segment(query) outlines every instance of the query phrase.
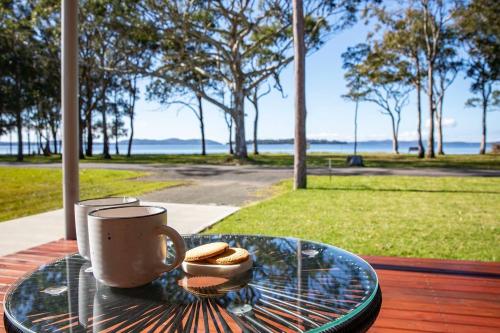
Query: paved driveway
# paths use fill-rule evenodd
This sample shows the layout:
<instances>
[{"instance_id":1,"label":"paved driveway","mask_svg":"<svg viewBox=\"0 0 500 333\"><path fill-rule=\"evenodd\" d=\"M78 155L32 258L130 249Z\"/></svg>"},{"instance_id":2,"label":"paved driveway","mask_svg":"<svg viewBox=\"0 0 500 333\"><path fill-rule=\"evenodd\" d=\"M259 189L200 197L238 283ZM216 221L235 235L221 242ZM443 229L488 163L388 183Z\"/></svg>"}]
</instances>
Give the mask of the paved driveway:
<instances>
[{"instance_id":1,"label":"paved driveway","mask_svg":"<svg viewBox=\"0 0 500 333\"><path fill-rule=\"evenodd\" d=\"M263 198L269 186L281 180L293 177L293 170L289 168L276 168L252 166L223 166L201 165L164 165L150 164L146 165L134 164L90 163L80 163L81 168L136 170L151 172L149 179L164 180L178 179L187 181L188 185L170 188L145 195L144 200L178 203L241 206ZM424 168L403 168L399 169L379 168L334 168L330 170L326 168L311 168L308 173L314 175L329 175L336 176L359 175L394 175L450 177L478 176L485 177L500 177L500 170L450 169ZM61 168L60 164L55 164L1 163L0 165L49 168Z\"/></svg>"}]
</instances>

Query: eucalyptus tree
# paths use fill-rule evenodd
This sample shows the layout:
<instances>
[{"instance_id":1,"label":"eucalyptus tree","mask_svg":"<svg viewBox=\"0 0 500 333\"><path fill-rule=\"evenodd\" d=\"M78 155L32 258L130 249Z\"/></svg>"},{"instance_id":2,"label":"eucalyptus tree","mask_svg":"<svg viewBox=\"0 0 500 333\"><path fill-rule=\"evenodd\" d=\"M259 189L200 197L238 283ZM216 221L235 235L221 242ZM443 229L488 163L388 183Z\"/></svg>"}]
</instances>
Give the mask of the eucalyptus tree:
<instances>
[{"instance_id":1,"label":"eucalyptus tree","mask_svg":"<svg viewBox=\"0 0 500 333\"><path fill-rule=\"evenodd\" d=\"M4 1L0 10L0 42L1 54L0 59L2 71L0 75L0 84L4 93L8 91L9 101L3 105L4 110L8 110L13 116L18 136L18 160L23 159L23 129L27 131L28 141L28 149L31 153L30 134L34 129L39 139L44 132L46 144L45 152L49 153L49 144L52 139L54 153L58 151L58 132L60 125L60 80L59 45L60 37L58 27L58 13L55 9L61 7L56 0L37 0L26 2L18 2Z\"/></svg>"},{"instance_id":2,"label":"eucalyptus tree","mask_svg":"<svg viewBox=\"0 0 500 333\"><path fill-rule=\"evenodd\" d=\"M469 99L465 105L480 108L482 112L482 128L481 143L479 153L484 155L486 151L487 133L487 112L498 109L500 102L499 98L500 92L494 87L498 84L500 69L500 22L497 15L500 11L500 2L493 0L473 0L458 8L455 14L460 37L466 47L468 56L466 66L467 77L472 81L470 89L472 93L480 96Z\"/></svg>"},{"instance_id":3,"label":"eucalyptus tree","mask_svg":"<svg viewBox=\"0 0 500 333\"><path fill-rule=\"evenodd\" d=\"M347 84L348 92L341 97L347 100L355 102L354 123L354 149L353 153L355 157L357 155L358 131L358 110L359 104L362 100L366 92L363 88L364 88L362 79L360 75L356 75L353 71L352 65L346 57L351 55L348 53L343 53L343 61L344 63L343 68L348 70L344 77L347 79Z\"/></svg>"},{"instance_id":4,"label":"eucalyptus tree","mask_svg":"<svg viewBox=\"0 0 500 333\"><path fill-rule=\"evenodd\" d=\"M80 142L80 151L83 152L83 143L85 140L85 155L89 157L93 157L93 147L95 123L94 114L97 110L98 102L98 90L99 86L98 79L100 73L97 62L96 49L94 38L101 23L97 13L94 9L93 1L83 1L79 8L79 89L80 87L79 96L80 122L79 134ZM84 131L87 136L84 141ZM84 158L83 153L79 157Z\"/></svg>"},{"instance_id":5,"label":"eucalyptus tree","mask_svg":"<svg viewBox=\"0 0 500 333\"><path fill-rule=\"evenodd\" d=\"M228 129L228 138L229 154L234 154L233 141L233 119L228 113L224 113L224 118L226 125Z\"/></svg>"},{"instance_id":6,"label":"eucalyptus tree","mask_svg":"<svg viewBox=\"0 0 500 333\"><path fill-rule=\"evenodd\" d=\"M96 108L101 114L100 126L103 137L103 157L107 159L111 158L109 147L108 112L113 109L109 107L110 97L115 89L122 89L121 80L128 75L136 74L137 70L133 68L135 63L143 63L138 57L146 56L146 52L136 45L141 42L141 38L130 38L141 34L142 25L133 28L129 25L137 23L133 9L134 1L101 1L89 0L90 6L88 11L93 13L94 17L91 25L93 34L90 38L90 44L97 69L97 89ZM145 60L146 64L150 60Z\"/></svg>"},{"instance_id":7,"label":"eucalyptus tree","mask_svg":"<svg viewBox=\"0 0 500 333\"><path fill-rule=\"evenodd\" d=\"M38 138L38 144L39 148L45 156L50 156L52 153L50 145L50 140L51 134L49 121L50 115L54 111L51 107L51 101L44 99L37 100L36 113L34 116L34 128Z\"/></svg>"},{"instance_id":8,"label":"eucalyptus tree","mask_svg":"<svg viewBox=\"0 0 500 333\"><path fill-rule=\"evenodd\" d=\"M204 95L199 91L210 91L214 94L221 94L223 86L206 73L200 73L197 68L193 67L180 71L175 79L177 83L173 84L172 79L168 77L157 76L152 78L151 82L148 86L149 98L158 100L162 104L168 107L174 105L179 105L183 108L186 108L193 112L199 123L201 138L201 155L206 155L205 122L203 104ZM209 58L209 55L203 45L187 41L185 47L199 57Z\"/></svg>"},{"instance_id":9,"label":"eucalyptus tree","mask_svg":"<svg viewBox=\"0 0 500 333\"><path fill-rule=\"evenodd\" d=\"M7 111L8 102L7 104L8 97L5 93L4 87L0 81L0 136L9 134L9 137L11 137L11 134L14 128L14 122L12 117L12 113ZM12 149L12 143L10 140L10 152ZM1 57L0 60L1 63Z\"/></svg>"},{"instance_id":10,"label":"eucalyptus tree","mask_svg":"<svg viewBox=\"0 0 500 333\"><path fill-rule=\"evenodd\" d=\"M33 9L32 3L22 2L2 1L0 8L0 48L1 54L0 59L2 67L0 74L0 82L3 92L9 99L4 101L3 109L12 115L17 133L17 160L22 161L24 157L23 144L24 112L32 103L32 90L30 86L36 71L33 65L32 49L36 46L36 42L33 37L34 34L31 20Z\"/></svg>"},{"instance_id":11,"label":"eucalyptus tree","mask_svg":"<svg viewBox=\"0 0 500 333\"><path fill-rule=\"evenodd\" d=\"M61 123L60 81L60 40L59 17L58 10L60 6L58 2L53 0L40 0L35 2L33 23L35 33L34 37L38 43L38 47L32 51L35 57L36 71L36 75L32 83L32 87L34 96L34 109L42 108L45 110L39 110L41 115L46 117L46 122L52 137L53 149L53 153L57 154L59 150L58 143L58 133Z\"/></svg>"},{"instance_id":12,"label":"eucalyptus tree","mask_svg":"<svg viewBox=\"0 0 500 333\"><path fill-rule=\"evenodd\" d=\"M96 127L93 121L93 114L97 108L99 88L98 78L100 71L96 62L96 49L95 36L102 23L101 18L103 11L99 9L103 6L102 1L92 0L86 0L80 2L79 13L79 88L79 108L80 112L79 121L79 144L80 158L84 158L85 154L91 157L93 153L93 142L94 136L93 131ZM48 118L49 107L45 101L50 88L50 97L54 87L56 92L56 98L52 98L57 105L54 109L53 119L60 118L60 104L59 106L60 84L59 62L60 56L60 1L54 0L38 0L34 2L36 11L35 20L39 38L44 46L44 60L51 68L37 76L37 83L41 87L37 105L47 108L38 112ZM86 141L83 137L85 130L87 134ZM83 144L85 140L86 151L84 153ZM36 126L40 128L42 121ZM54 137L53 141L58 142Z\"/></svg>"},{"instance_id":13,"label":"eucalyptus tree","mask_svg":"<svg viewBox=\"0 0 500 333\"><path fill-rule=\"evenodd\" d=\"M146 49L141 47L135 43L133 39L125 37L122 41L126 44L121 46L121 49L133 50L132 52L128 52L123 63L124 68L128 69L128 73L119 73L122 93L122 104L124 115L128 117L129 121L129 134L127 148L127 157L130 157L132 152L132 147L134 136L134 124L136 112L136 103L140 97L140 88L137 86L142 77L140 73L134 69L141 64L141 66L149 61Z\"/></svg>"},{"instance_id":14,"label":"eucalyptus tree","mask_svg":"<svg viewBox=\"0 0 500 333\"><path fill-rule=\"evenodd\" d=\"M231 116L235 125L235 156L242 158L247 158L244 117L244 101L254 87L279 72L293 60L291 31L292 23L292 12L290 2L285 0L197 1L177 1L165 2L149 1L139 9L140 15L148 24L155 27L155 34L151 37L157 39L157 66L148 73L152 76L166 78L170 83L187 87ZM309 51L316 49L323 43L327 33L333 28L340 28L353 18L354 4L360 2L355 0L336 3L328 1L307 1L305 6L306 26L306 44ZM231 94L231 103L226 103L208 90L202 89L184 80L184 73L194 70L205 77L223 84ZM329 24L328 17L338 13L338 22L333 26Z\"/></svg>"},{"instance_id":15,"label":"eucalyptus tree","mask_svg":"<svg viewBox=\"0 0 500 333\"><path fill-rule=\"evenodd\" d=\"M129 135L127 147L127 157L131 157L132 147L134 136L134 128L135 110L136 102L139 98L140 91L137 85L138 79L139 79L137 74L130 74L125 79L125 88L127 92L128 99L125 99L124 107L125 109L125 113L129 118Z\"/></svg>"},{"instance_id":16,"label":"eucalyptus tree","mask_svg":"<svg viewBox=\"0 0 500 333\"><path fill-rule=\"evenodd\" d=\"M404 70L406 64L400 61L399 57L395 54L390 52L386 49L378 42L372 42L372 45L364 44L359 44L354 47L350 47L342 56L346 72L345 76L348 82L353 82L355 88L352 92L354 97L359 100L371 102L377 105L381 113L389 117L391 123L392 135L393 152L399 154L399 146L398 139L401 116L403 109L408 103L409 89L405 80L406 76Z\"/></svg>"},{"instance_id":17,"label":"eucalyptus tree","mask_svg":"<svg viewBox=\"0 0 500 333\"><path fill-rule=\"evenodd\" d=\"M133 0L127 0L125 1L113 1L113 18L110 22L110 28L116 33L116 42L114 46L115 52L119 53L120 57L115 58L115 62L109 64L104 70L111 73L114 77L118 77L120 83L124 113L129 118L129 133L127 149L127 157L131 156L134 135L135 107L140 95L139 82L145 78L143 74L146 69L150 68L153 57L152 54L156 48L156 46L151 45L155 43L155 39L150 37L155 35L155 32L150 25L145 24L141 17L137 14L136 9L137 1Z\"/></svg>"},{"instance_id":18,"label":"eucalyptus tree","mask_svg":"<svg viewBox=\"0 0 500 333\"><path fill-rule=\"evenodd\" d=\"M418 116L417 129L418 135L419 157L424 157L421 130L421 91L424 90L428 97L429 116L430 122L427 156L434 157L435 126L437 125L438 154L443 154L443 132L442 128L443 106L446 89L450 86L460 69L460 60L458 56L456 33L452 23L452 6L449 2L442 0L415 0L417 1L402 2L400 7L388 7L372 6L374 15L378 18L378 28L382 26L387 29L383 32L384 47L398 53L402 61L406 61L406 75L408 82L414 85L417 93L417 112ZM427 84L422 84L422 80L427 78Z\"/></svg>"},{"instance_id":19,"label":"eucalyptus tree","mask_svg":"<svg viewBox=\"0 0 500 333\"><path fill-rule=\"evenodd\" d=\"M259 109L259 100L263 97L267 95L271 92L271 87L269 84L264 91L260 92L259 93L260 85L253 87L251 93L247 97L248 101L253 105L255 114L253 124L253 155L259 155L258 146L258 131Z\"/></svg>"},{"instance_id":20,"label":"eucalyptus tree","mask_svg":"<svg viewBox=\"0 0 500 333\"><path fill-rule=\"evenodd\" d=\"M10 75L7 71L2 70L0 73L0 135L9 134L10 139L15 126L14 115L12 111L12 101L10 97L12 89L12 81ZM8 41L5 35L0 30L0 68L5 68L10 62L7 51L8 51ZM10 151L12 151L12 140L10 140ZM1 20L0 23L4 23Z\"/></svg>"},{"instance_id":21,"label":"eucalyptus tree","mask_svg":"<svg viewBox=\"0 0 500 333\"><path fill-rule=\"evenodd\" d=\"M119 138L127 135L127 131L124 125L123 117L126 111L125 101L121 93L116 90L113 93L113 101L109 104L110 112L112 116L111 125L111 138L114 138L115 142L115 154L120 156L119 145Z\"/></svg>"},{"instance_id":22,"label":"eucalyptus tree","mask_svg":"<svg viewBox=\"0 0 500 333\"><path fill-rule=\"evenodd\" d=\"M457 76L462 67L462 61L459 56L458 53L456 33L448 28L439 52L439 56L436 61L436 78L434 81L435 110L437 130L437 155L444 155L443 142L444 142L443 127L443 109L445 93Z\"/></svg>"},{"instance_id":23,"label":"eucalyptus tree","mask_svg":"<svg viewBox=\"0 0 500 333\"><path fill-rule=\"evenodd\" d=\"M204 118L203 99L200 94L195 94L190 90L177 86L172 86L169 81L157 78L150 83L147 88L149 99L156 99L163 105L168 108L177 104L181 109L185 108L193 112L199 122L201 143L201 155L206 155L205 123Z\"/></svg>"},{"instance_id":24,"label":"eucalyptus tree","mask_svg":"<svg viewBox=\"0 0 500 333\"><path fill-rule=\"evenodd\" d=\"M114 82L113 73L105 70L105 68L114 66L118 62L117 58L121 56L115 47L117 46L117 32L110 26L113 19L113 5L95 0L93 9L95 12L97 25L92 40L94 44L96 63L99 69L97 82L99 86L98 88L97 107L101 114L100 124L103 141L103 149L102 154L104 159L111 159L109 144L108 117L108 113L110 109L108 106L109 101L108 96Z\"/></svg>"},{"instance_id":25,"label":"eucalyptus tree","mask_svg":"<svg viewBox=\"0 0 500 333\"><path fill-rule=\"evenodd\" d=\"M375 5L371 7L372 11L370 11L377 20L375 31L384 30L381 37L384 48L398 55L399 59L404 65L404 75L409 84L415 86L416 96L417 124L417 135L418 157L422 159L425 155L425 149L422 140L422 90L423 82L427 70L425 65L424 52L425 44L422 32L422 12L410 6L406 8L389 9L385 7ZM373 34L370 38L377 35Z\"/></svg>"},{"instance_id":26,"label":"eucalyptus tree","mask_svg":"<svg viewBox=\"0 0 500 333\"><path fill-rule=\"evenodd\" d=\"M418 0L416 6L417 10L421 11L421 23L422 25L421 32L424 42L424 57L427 70L427 86L426 90L428 98L429 116L429 130L426 156L429 158L435 158L435 153L434 145L435 141L434 137L436 110L435 81L435 73L438 61L443 54L442 50L443 44L443 39L446 34L447 29L452 25L452 13L450 1L440 0Z\"/></svg>"}]
</instances>

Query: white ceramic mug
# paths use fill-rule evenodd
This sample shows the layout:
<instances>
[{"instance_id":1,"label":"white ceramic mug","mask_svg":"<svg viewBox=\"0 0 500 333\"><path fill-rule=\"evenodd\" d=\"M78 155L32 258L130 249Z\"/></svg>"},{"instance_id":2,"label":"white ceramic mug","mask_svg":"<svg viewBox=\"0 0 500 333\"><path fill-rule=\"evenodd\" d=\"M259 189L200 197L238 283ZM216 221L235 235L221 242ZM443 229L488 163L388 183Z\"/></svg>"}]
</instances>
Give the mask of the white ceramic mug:
<instances>
[{"instance_id":1,"label":"white ceramic mug","mask_svg":"<svg viewBox=\"0 0 500 333\"><path fill-rule=\"evenodd\" d=\"M185 256L185 245L183 239L177 231L167 225L167 211L164 207L148 206L139 206L135 207L117 207L100 209L90 212L88 216L90 250L94 275L97 280L106 285L114 287L129 288L144 285L156 279L160 274L173 270L181 264ZM166 264L167 247L165 235L172 241L175 248L175 258L172 264Z\"/></svg>"},{"instance_id":2,"label":"white ceramic mug","mask_svg":"<svg viewBox=\"0 0 500 333\"><path fill-rule=\"evenodd\" d=\"M139 199L132 197L108 197L106 198L99 198L80 201L75 204L75 219L78 250L80 255L86 259L91 261L90 255L87 217L89 212L97 209L109 207L134 206L139 206L140 202Z\"/></svg>"}]
</instances>

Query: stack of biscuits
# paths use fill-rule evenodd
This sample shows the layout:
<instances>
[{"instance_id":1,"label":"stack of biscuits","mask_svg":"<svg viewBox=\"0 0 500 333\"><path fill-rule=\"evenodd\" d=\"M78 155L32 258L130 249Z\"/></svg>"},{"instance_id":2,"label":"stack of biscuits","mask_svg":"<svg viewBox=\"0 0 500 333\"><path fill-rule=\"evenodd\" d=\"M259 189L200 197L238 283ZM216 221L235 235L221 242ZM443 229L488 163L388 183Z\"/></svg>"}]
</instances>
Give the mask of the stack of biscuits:
<instances>
[{"instance_id":1,"label":"stack of biscuits","mask_svg":"<svg viewBox=\"0 0 500 333\"><path fill-rule=\"evenodd\" d=\"M240 248L233 248L224 242L215 242L213 243L205 244L192 249L186 252L185 258L182 267L185 272L194 275L228 276L243 272L249 269L252 265L251 258L247 250Z\"/></svg>"}]
</instances>

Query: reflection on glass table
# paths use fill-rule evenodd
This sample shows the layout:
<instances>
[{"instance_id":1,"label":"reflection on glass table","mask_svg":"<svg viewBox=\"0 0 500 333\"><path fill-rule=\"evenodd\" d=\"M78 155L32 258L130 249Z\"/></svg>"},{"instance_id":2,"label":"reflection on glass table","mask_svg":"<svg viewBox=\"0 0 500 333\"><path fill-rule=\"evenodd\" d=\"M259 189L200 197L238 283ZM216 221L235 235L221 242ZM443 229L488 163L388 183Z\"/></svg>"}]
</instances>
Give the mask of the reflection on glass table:
<instances>
[{"instance_id":1,"label":"reflection on glass table","mask_svg":"<svg viewBox=\"0 0 500 333\"><path fill-rule=\"evenodd\" d=\"M94 279L90 262L76 254L43 266L20 281L8 291L5 304L6 326L9 330L27 332L142 332L168 332L176 330L184 332L317 332L364 331L374 322L380 308L381 295L376 274L369 264L353 254L328 245L288 238L281 238L235 235L194 235L185 237L187 249L209 242L222 240L233 246L245 248L251 253L254 264L250 271L232 279L205 277L188 277L180 268L165 274L146 286L130 289L111 288L99 283Z\"/></svg>"}]
</instances>

